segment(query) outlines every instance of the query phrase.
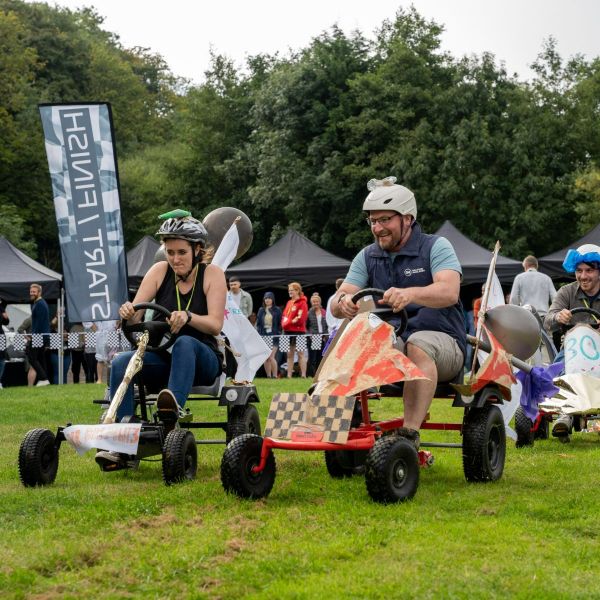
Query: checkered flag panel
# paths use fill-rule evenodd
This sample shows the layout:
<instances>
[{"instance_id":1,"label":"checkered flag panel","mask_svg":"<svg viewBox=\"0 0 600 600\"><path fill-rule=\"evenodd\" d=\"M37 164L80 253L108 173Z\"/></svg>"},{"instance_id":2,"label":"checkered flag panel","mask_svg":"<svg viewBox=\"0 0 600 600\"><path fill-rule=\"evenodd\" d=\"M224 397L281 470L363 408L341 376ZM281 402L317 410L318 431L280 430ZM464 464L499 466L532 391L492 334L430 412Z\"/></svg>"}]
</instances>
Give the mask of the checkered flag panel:
<instances>
[{"instance_id":1,"label":"checkered flag panel","mask_svg":"<svg viewBox=\"0 0 600 600\"><path fill-rule=\"evenodd\" d=\"M347 441L354 406L356 401L354 397L323 395L309 396L305 394L278 394L273 397L265 429L265 437L270 437L278 439L291 439L291 435L295 426L306 426L323 431L322 441L342 444Z\"/></svg>"}]
</instances>

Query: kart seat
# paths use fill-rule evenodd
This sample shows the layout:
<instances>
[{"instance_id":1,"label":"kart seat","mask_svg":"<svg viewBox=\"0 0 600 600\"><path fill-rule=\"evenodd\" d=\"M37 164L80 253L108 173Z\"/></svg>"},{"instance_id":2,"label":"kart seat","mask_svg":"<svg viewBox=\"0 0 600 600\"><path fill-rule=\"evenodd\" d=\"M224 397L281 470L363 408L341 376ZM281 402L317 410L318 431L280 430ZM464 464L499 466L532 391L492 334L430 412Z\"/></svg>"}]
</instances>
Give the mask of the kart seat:
<instances>
[{"instance_id":1,"label":"kart seat","mask_svg":"<svg viewBox=\"0 0 600 600\"><path fill-rule=\"evenodd\" d=\"M451 381L443 382L438 382L434 394L434 398L447 398L453 400L453 406L466 406L463 402L460 393L450 384L462 384L464 379L463 369L461 369ZM395 397L403 395L403 390L404 382L398 382L390 384L384 385L380 387L380 393L386 396L391 396Z\"/></svg>"}]
</instances>

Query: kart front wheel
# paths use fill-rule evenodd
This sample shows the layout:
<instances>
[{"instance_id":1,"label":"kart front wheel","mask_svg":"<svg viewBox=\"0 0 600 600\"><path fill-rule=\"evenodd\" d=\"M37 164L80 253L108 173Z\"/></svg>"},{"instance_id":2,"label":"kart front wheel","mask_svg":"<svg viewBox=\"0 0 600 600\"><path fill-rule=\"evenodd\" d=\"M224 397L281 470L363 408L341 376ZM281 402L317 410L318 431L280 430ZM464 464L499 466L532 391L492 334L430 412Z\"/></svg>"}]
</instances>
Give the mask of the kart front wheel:
<instances>
[{"instance_id":1,"label":"kart front wheel","mask_svg":"<svg viewBox=\"0 0 600 600\"><path fill-rule=\"evenodd\" d=\"M55 436L50 430L38 428L29 431L23 440L19 450L19 476L23 486L30 487L49 485L54 482L58 470L59 458Z\"/></svg>"},{"instance_id":2,"label":"kart front wheel","mask_svg":"<svg viewBox=\"0 0 600 600\"><path fill-rule=\"evenodd\" d=\"M515 430L517 435L516 446L518 448L534 445L534 440L536 436L533 430L533 421L526 415L522 406L519 406L516 411L515 416Z\"/></svg>"},{"instance_id":3,"label":"kart front wheel","mask_svg":"<svg viewBox=\"0 0 600 600\"><path fill-rule=\"evenodd\" d=\"M411 499L417 491L419 480L419 464L417 452L413 443L403 437L395 436L386 436L378 439L367 455L365 476L368 493L374 501L385 504L401 502Z\"/></svg>"},{"instance_id":4,"label":"kart front wheel","mask_svg":"<svg viewBox=\"0 0 600 600\"><path fill-rule=\"evenodd\" d=\"M168 485L194 479L197 471L197 448L193 434L190 431L182 429L174 429L168 433L163 446L162 457L162 470L164 483Z\"/></svg>"},{"instance_id":5,"label":"kart front wheel","mask_svg":"<svg viewBox=\"0 0 600 600\"><path fill-rule=\"evenodd\" d=\"M263 437L252 434L244 434L233 439L226 448L221 463L221 480L224 490L229 493L233 493L240 497L256 499L268 496L274 484L276 472L275 456L270 451L263 471L256 473L252 471L253 467L258 466L260 462Z\"/></svg>"}]
</instances>

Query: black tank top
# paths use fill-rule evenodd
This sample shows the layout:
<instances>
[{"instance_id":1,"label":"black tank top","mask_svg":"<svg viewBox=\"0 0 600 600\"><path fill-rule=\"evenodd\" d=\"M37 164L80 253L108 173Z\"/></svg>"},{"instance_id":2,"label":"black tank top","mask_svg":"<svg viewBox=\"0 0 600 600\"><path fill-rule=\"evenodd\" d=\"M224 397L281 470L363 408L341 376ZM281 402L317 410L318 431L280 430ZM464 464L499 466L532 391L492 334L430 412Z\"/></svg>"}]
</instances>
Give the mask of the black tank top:
<instances>
[{"instance_id":1,"label":"black tank top","mask_svg":"<svg viewBox=\"0 0 600 600\"><path fill-rule=\"evenodd\" d=\"M202 287L207 264L201 263L198 266L198 273L195 285L188 293L184 294L179 292L181 310L186 310L193 288L193 296L188 308L193 313L199 315L208 315L206 296ZM155 302L171 311L179 310L177 300L174 271L168 267L164 278L156 294ZM217 343L215 337L200 331L189 325L186 325L180 330L179 335L187 335L195 338L201 341L210 347L221 361L221 357L218 351ZM166 320L165 316L161 314L156 314L154 318L159 321Z\"/></svg>"}]
</instances>

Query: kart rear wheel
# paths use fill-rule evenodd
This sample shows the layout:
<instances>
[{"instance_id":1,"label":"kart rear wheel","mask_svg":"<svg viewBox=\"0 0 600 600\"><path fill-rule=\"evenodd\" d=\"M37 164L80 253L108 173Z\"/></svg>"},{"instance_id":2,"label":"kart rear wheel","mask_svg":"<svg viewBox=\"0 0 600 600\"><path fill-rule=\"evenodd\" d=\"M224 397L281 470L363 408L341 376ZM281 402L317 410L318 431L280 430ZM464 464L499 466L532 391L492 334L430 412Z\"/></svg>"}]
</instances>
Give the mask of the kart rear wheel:
<instances>
[{"instance_id":1,"label":"kart rear wheel","mask_svg":"<svg viewBox=\"0 0 600 600\"><path fill-rule=\"evenodd\" d=\"M543 440L549 438L550 430L550 425L551 419L549 416L542 414L539 421L538 428L535 432L535 439L539 439Z\"/></svg>"},{"instance_id":2,"label":"kart rear wheel","mask_svg":"<svg viewBox=\"0 0 600 600\"><path fill-rule=\"evenodd\" d=\"M532 431L533 423L530 418L526 415L522 406L519 406L516 411L515 416L515 430L517 435L516 446L518 448L528 446L533 446L536 432Z\"/></svg>"},{"instance_id":3,"label":"kart rear wheel","mask_svg":"<svg viewBox=\"0 0 600 600\"><path fill-rule=\"evenodd\" d=\"M347 450L334 450L324 452L327 471L332 478L348 478L364 472L364 466L367 452L359 450L355 451Z\"/></svg>"},{"instance_id":4,"label":"kart rear wheel","mask_svg":"<svg viewBox=\"0 0 600 600\"><path fill-rule=\"evenodd\" d=\"M53 483L56 477L59 461L59 454L55 444L55 436L50 430L38 428L29 431L21 443L19 451L19 474L20 480L24 486L31 487L49 485Z\"/></svg>"},{"instance_id":5,"label":"kart rear wheel","mask_svg":"<svg viewBox=\"0 0 600 600\"><path fill-rule=\"evenodd\" d=\"M265 467L261 472L253 473L252 468L259 465L263 440L261 436L250 434L244 434L233 439L228 445L223 455L221 466L221 480L224 490L229 493L233 493L240 497L256 499L268 496L274 484L276 472L275 458L272 452L269 453Z\"/></svg>"},{"instance_id":6,"label":"kart rear wheel","mask_svg":"<svg viewBox=\"0 0 600 600\"><path fill-rule=\"evenodd\" d=\"M226 443L243 434L252 434L261 435L260 418L257 409L252 403L247 405L235 406L231 409L227 427Z\"/></svg>"},{"instance_id":7,"label":"kart rear wheel","mask_svg":"<svg viewBox=\"0 0 600 600\"><path fill-rule=\"evenodd\" d=\"M465 417L463 425L463 467L466 480L472 482L478 482L497 481L502 475L505 461L506 449L506 434L502 414L496 405L487 404L482 407L470 409Z\"/></svg>"},{"instance_id":8,"label":"kart rear wheel","mask_svg":"<svg viewBox=\"0 0 600 600\"><path fill-rule=\"evenodd\" d=\"M168 433L163 446L162 455L162 470L164 483L168 485L194 479L197 471L197 448L193 434L190 431L182 429L174 429Z\"/></svg>"},{"instance_id":9,"label":"kart rear wheel","mask_svg":"<svg viewBox=\"0 0 600 600\"><path fill-rule=\"evenodd\" d=\"M386 436L378 439L367 455L365 475L367 490L371 498L376 502L386 504L400 502L411 499L416 493L419 481L419 464L417 452L413 443L404 438L397 436Z\"/></svg>"}]
</instances>

